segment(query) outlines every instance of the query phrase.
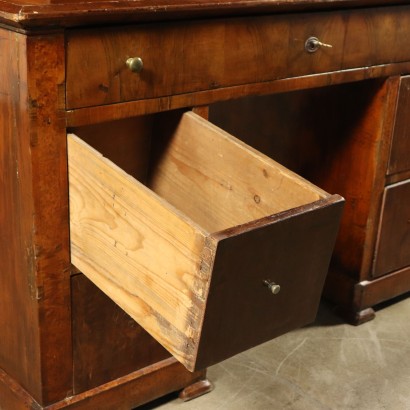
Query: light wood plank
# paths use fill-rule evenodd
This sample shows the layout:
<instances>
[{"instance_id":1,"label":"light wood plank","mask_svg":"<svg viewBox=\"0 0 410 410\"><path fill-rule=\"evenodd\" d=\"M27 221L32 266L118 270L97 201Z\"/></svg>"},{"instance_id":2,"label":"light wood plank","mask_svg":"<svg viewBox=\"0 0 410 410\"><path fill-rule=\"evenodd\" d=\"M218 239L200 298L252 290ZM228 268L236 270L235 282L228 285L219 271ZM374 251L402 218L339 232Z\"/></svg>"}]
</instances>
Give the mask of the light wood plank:
<instances>
[{"instance_id":1,"label":"light wood plank","mask_svg":"<svg viewBox=\"0 0 410 410\"><path fill-rule=\"evenodd\" d=\"M207 254L206 234L201 228L74 135L68 135L68 158L69 164L71 251L72 263L138 322L179 360L189 368L198 338L198 327L201 323L209 278L208 262L203 258L203 253Z\"/></svg>"},{"instance_id":2,"label":"light wood plank","mask_svg":"<svg viewBox=\"0 0 410 410\"><path fill-rule=\"evenodd\" d=\"M328 194L269 158L220 129L194 113L188 112L183 115L178 127L171 136L163 135L161 152L156 153L159 158L149 178L149 187L210 232L214 232L242 224L299 206L304 205L329 196Z\"/></svg>"}]
</instances>

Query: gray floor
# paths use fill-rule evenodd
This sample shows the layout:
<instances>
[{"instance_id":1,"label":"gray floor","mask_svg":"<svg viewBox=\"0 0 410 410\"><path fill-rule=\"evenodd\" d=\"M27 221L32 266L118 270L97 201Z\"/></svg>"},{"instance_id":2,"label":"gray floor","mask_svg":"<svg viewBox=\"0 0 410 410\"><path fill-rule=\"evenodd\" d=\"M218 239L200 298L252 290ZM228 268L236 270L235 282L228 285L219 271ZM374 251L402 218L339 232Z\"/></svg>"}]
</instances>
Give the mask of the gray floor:
<instances>
[{"instance_id":1,"label":"gray floor","mask_svg":"<svg viewBox=\"0 0 410 410\"><path fill-rule=\"evenodd\" d=\"M215 387L214 391L197 399L184 403L174 396L170 396L145 406L141 409L180 410L264 410L268 409L311 410L339 409L372 410L410 410L410 297L404 297L394 303L377 310L376 319L358 327L346 325L333 314L330 307L326 305L321 306L316 322L312 325L290 333L210 368L207 374Z\"/></svg>"}]
</instances>

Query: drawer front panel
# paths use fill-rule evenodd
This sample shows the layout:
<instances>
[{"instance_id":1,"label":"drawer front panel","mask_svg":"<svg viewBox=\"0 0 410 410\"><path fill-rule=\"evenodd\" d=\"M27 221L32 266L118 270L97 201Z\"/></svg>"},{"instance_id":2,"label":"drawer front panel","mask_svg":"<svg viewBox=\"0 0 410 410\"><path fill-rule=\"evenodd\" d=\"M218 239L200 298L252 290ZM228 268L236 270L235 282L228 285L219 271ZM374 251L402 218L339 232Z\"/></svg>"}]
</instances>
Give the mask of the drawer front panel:
<instances>
[{"instance_id":1,"label":"drawer front panel","mask_svg":"<svg viewBox=\"0 0 410 410\"><path fill-rule=\"evenodd\" d=\"M382 214L378 237L374 270L373 274L377 277L410 265L410 179L387 187L384 194Z\"/></svg>"},{"instance_id":2,"label":"drawer front panel","mask_svg":"<svg viewBox=\"0 0 410 410\"><path fill-rule=\"evenodd\" d=\"M340 218L343 201L339 196L328 194L194 114L185 112L177 126L169 131L170 135L155 139L151 170L146 187L73 135L68 138L69 179L70 183L70 231L72 263L190 370L200 369L313 320L316 313ZM227 329L243 340L224 346L220 338L225 334L218 329ZM276 317L274 321L266 322L260 318Z\"/></svg>"},{"instance_id":3,"label":"drawer front panel","mask_svg":"<svg viewBox=\"0 0 410 410\"><path fill-rule=\"evenodd\" d=\"M329 263L329 257L332 253L337 230L334 221L339 219L341 208L330 205L295 214L284 215L272 224L267 224L260 229L252 229L230 237L221 237L215 261L205 317L197 360L198 368L211 365L242 351L311 322L315 319ZM273 294L262 283L267 279L279 284L281 288L279 294Z\"/></svg>"},{"instance_id":4,"label":"drawer front panel","mask_svg":"<svg viewBox=\"0 0 410 410\"><path fill-rule=\"evenodd\" d=\"M69 109L195 92L251 83L263 82L278 79L408 60L410 56L410 49L405 43L410 34L410 8L402 7L355 11L268 16L192 22L157 24L106 29L76 29L67 32L67 105ZM131 57L140 57L143 62L142 72L132 73L125 63ZM313 37L332 47L309 43L316 51L310 52L306 50L306 41Z\"/></svg>"},{"instance_id":5,"label":"drawer front panel","mask_svg":"<svg viewBox=\"0 0 410 410\"><path fill-rule=\"evenodd\" d=\"M410 77L403 77L401 80L396 115L391 148L390 159L388 169L388 174L393 174L410 170Z\"/></svg>"}]
</instances>

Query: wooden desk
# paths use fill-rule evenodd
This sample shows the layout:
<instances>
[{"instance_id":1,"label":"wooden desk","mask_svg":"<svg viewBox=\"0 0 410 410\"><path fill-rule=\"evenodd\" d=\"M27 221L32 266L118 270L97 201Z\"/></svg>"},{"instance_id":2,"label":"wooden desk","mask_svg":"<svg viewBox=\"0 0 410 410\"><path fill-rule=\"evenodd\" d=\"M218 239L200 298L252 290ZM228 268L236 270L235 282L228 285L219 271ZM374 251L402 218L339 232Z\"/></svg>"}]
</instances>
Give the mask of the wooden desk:
<instances>
[{"instance_id":1,"label":"wooden desk","mask_svg":"<svg viewBox=\"0 0 410 410\"><path fill-rule=\"evenodd\" d=\"M167 393L183 389L182 396L190 398L210 390L203 367L313 320L334 242L342 201L335 193L345 197L346 203L324 293L358 324L375 316L371 306L410 290L409 181L410 176L408 122L410 55L410 7L402 0L386 6L384 0L262 1L93 1L0 0L0 114L0 256L0 407L7 409L30 408L129 409ZM88 178L70 186L67 181L100 158L89 144L122 168L109 165L108 176L122 179L136 193L132 203L145 194L148 202L141 225L154 223L158 215L172 219L185 236L163 232L164 222L145 231L167 236L176 253L160 250L161 260L179 261L180 245L190 228L203 246L198 260L190 256L192 280L177 270L161 277L148 266L143 285L126 287L126 278L111 291L109 267L123 249L114 241L99 255L115 255L104 261L95 256L85 262L74 252L88 233L74 231L73 202L71 206L71 251L69 201L79 200L72 191ZM199 190L185 190L187 173L174 171L175 155L192 159L201 145L201 158L225 143L226 151L209 154L210 161L227 156L205 172L224 172L222 182L209 189L202 168L182 163ZM271 324L256 312L266 311L265 292L279 290L269 280L264 288L265 271L274 276L280 274L282 289L270 308L276 315ZM67 131L81 137L87 153L75 168L67 153ZM239 186L225 182L238 175L243 199L250 195L251 202L226 202L219 217L219 203ZM208 123L207 119L306 178L312 185ZM189 371L86 277L90 278L193 372ZM203 201L195 201L208 188L210 209L199 216ZM132 72L125 61L140 56L143 69ZM172 138L174 151L159 152L163 138ZM103 198L96 202L114 208L122 202L114 191L112 204ZM257 178L280 184L276 194ZM167 310L175 294L182 295L172 311ZM87 246L101 247L93 232ZM247 293L253 274L259 287ZM160 172L153 179L152 166L158 163ZM123 294L132 294L132 303L125 303ZM171 207L157 197L175 201ZM241 322L248 324L241 338ZM282 205L272 208L277 196ZM148 186L155 194L140 186L139 181ZM155 261L155 257L145 257L144 262ZM171 171L173 178L160 177ZM240 320L231 320L236 311Z\"/></svg>"}]
</instances>

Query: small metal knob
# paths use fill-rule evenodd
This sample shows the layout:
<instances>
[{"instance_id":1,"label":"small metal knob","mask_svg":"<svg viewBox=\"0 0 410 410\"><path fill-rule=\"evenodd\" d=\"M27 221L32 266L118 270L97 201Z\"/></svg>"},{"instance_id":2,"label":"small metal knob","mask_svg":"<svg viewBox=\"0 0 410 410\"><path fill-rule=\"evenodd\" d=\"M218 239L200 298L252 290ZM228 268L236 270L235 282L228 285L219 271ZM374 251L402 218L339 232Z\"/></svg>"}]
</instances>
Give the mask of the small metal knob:
<instances>
[{"instance_id":1,"label":"small metal knob","mask_svg":"<svg viewBox=\"0 0 410 410\"><path fill-rule=\"evenodd\" d=\"M275 295L279 293L281 288L280 285L279 285L272 281L268 280L264 280L263 283L269 288L272 293L273 294Z\"/></svg>"},{"instance_id":2,"label":"small metal knob","mask_svg":"<svg viewBox=\"0 0 410 410\"><path fill-rule=\"evenodd\" d=\"M142 71L143 67L143 62L141 58L139 57L131 57L126 60L126 64L129 69L133 72L135 73L139 73Z\"/></svg>"},{"instance_id":3,"label":"small metal knob","mask_svg":"<svg viewBox=\"0 0 410 410\"><path fill-rule=\"evenodd\" d=\"M334 47L332 45L321 42L317 37L310 37L306 40L305 45L305 50L310 53L312 53L316 52L319 48L324 47L330 48Z\"/></svg>"}]
</instances>

